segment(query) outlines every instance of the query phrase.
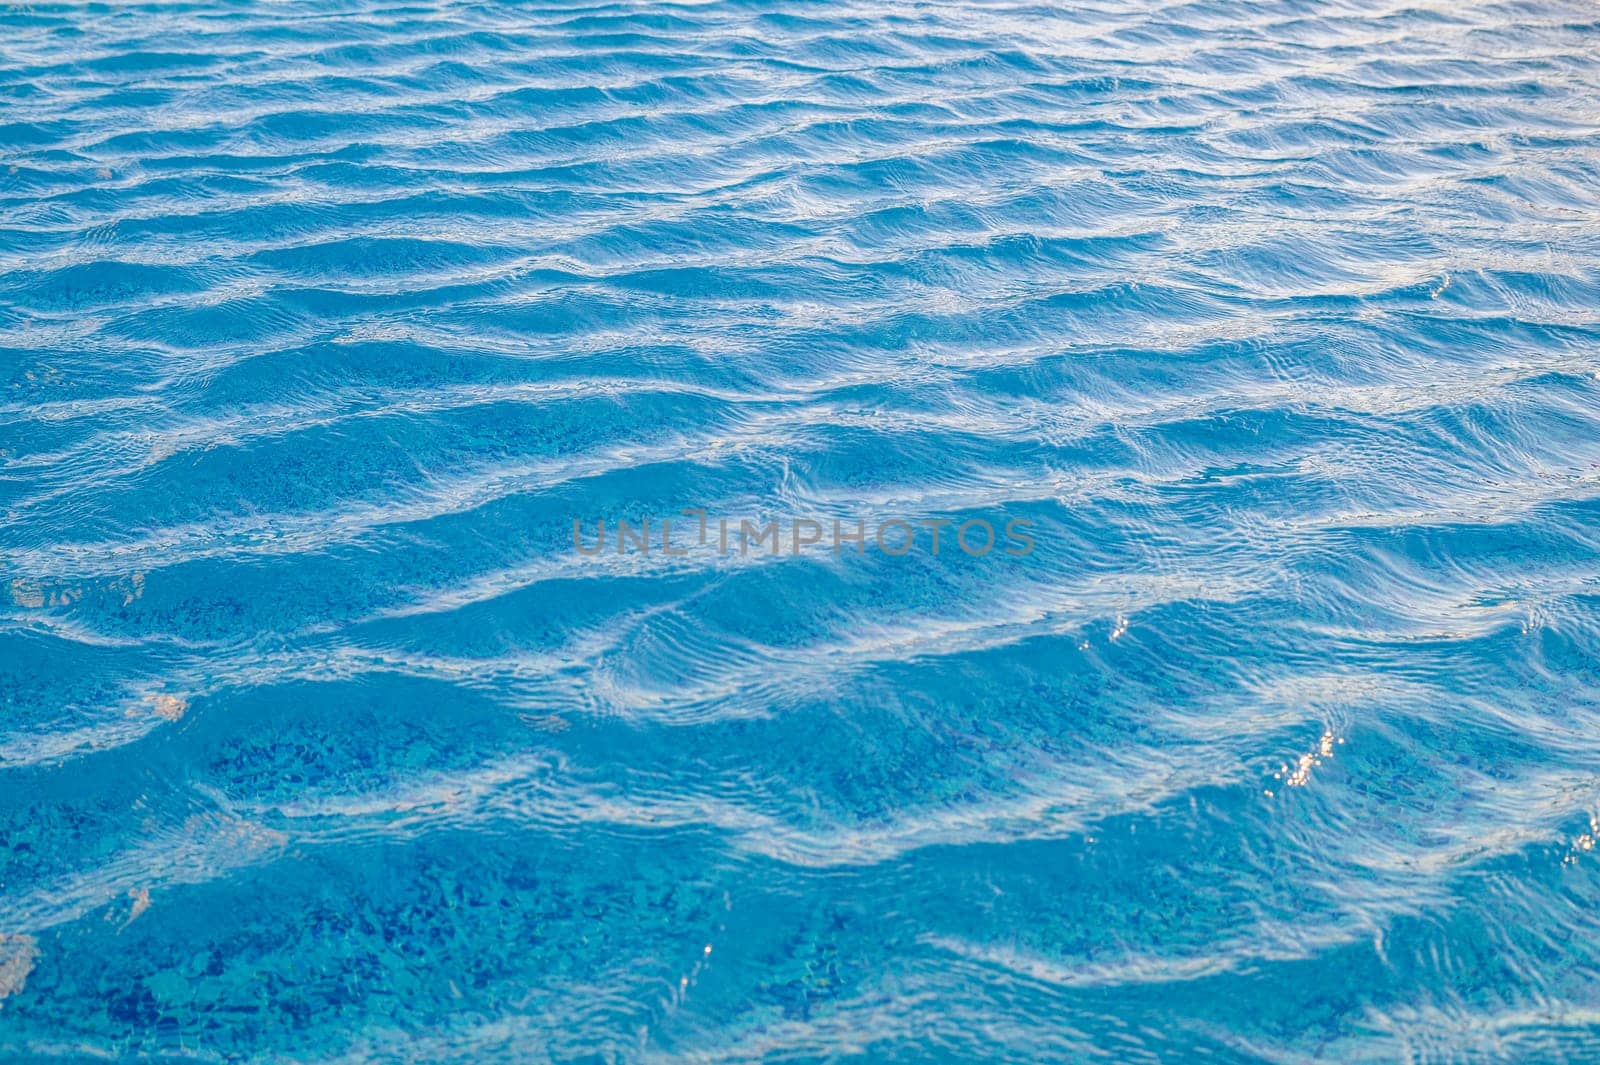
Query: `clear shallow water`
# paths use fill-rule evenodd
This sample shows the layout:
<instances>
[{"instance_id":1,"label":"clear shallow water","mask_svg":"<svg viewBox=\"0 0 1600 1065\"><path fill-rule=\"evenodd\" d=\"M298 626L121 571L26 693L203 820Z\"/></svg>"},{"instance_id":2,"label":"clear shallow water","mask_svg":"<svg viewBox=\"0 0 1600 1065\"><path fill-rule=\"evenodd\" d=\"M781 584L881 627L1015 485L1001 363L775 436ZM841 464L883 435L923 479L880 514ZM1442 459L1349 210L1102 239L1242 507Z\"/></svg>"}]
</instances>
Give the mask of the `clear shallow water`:
<instances>
[{"instance_id":1,"label":"clear shallow water","mask_svg":"<svg viewBox=\"0 0 1600 1065\"><path fill-rule=\"evenodd\" d=\"M1600 19L1591 5L1250 5L1209 2L1162 6L798 5L9 5L0 50L0 434L0 1049L7 1060L389 1061L816 1060L1592 1061L1600 1057L1600 673ZM570 521L669 514L684 506L728 516L1031 520L1032 554L579 555Z\"/></svg>"}]
</instances>

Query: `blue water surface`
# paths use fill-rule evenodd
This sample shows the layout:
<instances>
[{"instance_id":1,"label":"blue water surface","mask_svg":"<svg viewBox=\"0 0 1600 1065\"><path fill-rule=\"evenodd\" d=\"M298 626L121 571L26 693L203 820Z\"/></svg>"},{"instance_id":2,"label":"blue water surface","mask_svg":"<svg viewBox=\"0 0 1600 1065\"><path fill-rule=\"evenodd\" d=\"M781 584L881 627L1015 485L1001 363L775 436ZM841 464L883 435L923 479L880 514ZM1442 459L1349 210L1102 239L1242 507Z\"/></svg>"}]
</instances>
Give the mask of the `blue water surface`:
<instances>
[{"instance_id":1,"label":"blue water surface","mask_svg":"<svg viewBox=\"0 0 1600 1065\"><path fill-rule=\"evenodd\" d=\"M1182 3L422 2L7 3L0 20L0 1052L3 1062L1286 1062L1600 1061L1600 9L1587 2L1200 0ZM866 523L865 547L723 551L680 514L674 549L578 551L600 523L659 521L688 508L717 521ZM955 527L1029 529L1030 552L951 550ZM916 542L902 555L871 541L881 522L906 521Z\"/></svg>"}]
</instances>

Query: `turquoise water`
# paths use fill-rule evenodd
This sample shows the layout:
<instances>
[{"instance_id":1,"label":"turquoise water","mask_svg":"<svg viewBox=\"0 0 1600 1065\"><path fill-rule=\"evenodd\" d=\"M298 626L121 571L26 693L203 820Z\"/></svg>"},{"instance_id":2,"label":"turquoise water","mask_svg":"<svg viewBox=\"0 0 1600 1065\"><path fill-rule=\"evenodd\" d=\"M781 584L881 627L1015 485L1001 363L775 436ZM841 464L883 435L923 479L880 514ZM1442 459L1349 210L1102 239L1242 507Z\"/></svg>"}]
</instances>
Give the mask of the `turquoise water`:
<instances>
[{"instance_id":1,"label":"turquoise water","mask_svg":"<svg viewBox=\"0 0 1600 1065\"><path fill-rule=\"evenodd\" d=\"M942 3L246 3L7 4L0 23L0 1060L9 1062L1084 1061L1600 1061L1600 270L1600 13L1592 4L1118 3L1063 7ZM747 522L779 543L719 542ZM649 552L616 533L650 522Z\"/></svg>"}]
</instances>

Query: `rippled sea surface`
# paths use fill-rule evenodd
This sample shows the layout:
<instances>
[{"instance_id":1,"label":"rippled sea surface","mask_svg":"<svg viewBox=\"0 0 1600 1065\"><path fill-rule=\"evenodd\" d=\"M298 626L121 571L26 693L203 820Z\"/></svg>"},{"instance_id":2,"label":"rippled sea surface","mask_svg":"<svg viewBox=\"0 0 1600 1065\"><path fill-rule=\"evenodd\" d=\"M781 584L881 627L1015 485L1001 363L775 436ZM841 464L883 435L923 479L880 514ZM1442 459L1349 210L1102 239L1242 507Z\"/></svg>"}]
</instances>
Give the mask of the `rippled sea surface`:
<instances>
[{"instance_id":1,"label":"rippled sea surface","mask_svg":"<svg viewBox=\"0 0 1600 1065\"><path fill-rule=\"evenodd\" d=\"M0 20L0 1054L11 1061L437 1062L867 1060L1332 1062L1600 1060L1600 9L1589 3L789 3L243 3L6 4ZM688 507L739 520L1031 522L1031 553L911 550L720 551L675 529L684 554L574 550L572 521L658 520Z\"/></svg>"}]
</instances>

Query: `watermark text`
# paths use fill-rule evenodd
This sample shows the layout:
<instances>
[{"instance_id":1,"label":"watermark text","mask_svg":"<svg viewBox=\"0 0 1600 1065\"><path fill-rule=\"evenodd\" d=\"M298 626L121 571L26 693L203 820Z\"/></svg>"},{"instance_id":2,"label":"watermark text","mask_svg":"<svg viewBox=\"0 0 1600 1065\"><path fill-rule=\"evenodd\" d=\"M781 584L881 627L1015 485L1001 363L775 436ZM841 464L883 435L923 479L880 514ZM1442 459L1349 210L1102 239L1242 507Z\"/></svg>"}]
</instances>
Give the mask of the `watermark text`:
<instances>
[{"instance_id":1,"label":"watermark text","mask_svg":"<svg viewBox=\"0 0 1600 1065\"><path fill-rule=\"evenodd\" d=\"M715 517L700 509L689 509L668 517L572 519L573 549L584 556L646 554L681 556L696 548L710 549L723 556L788 555L829 552L834 555L878 553L896 558L918 552L936 556L956 553L979 558L995 552L1012 557L1027 557L1035 548L1030 519L991 520L980 517L963 519L940 517L861 519L799 517Z\"/></svg>"}]
</instances>

